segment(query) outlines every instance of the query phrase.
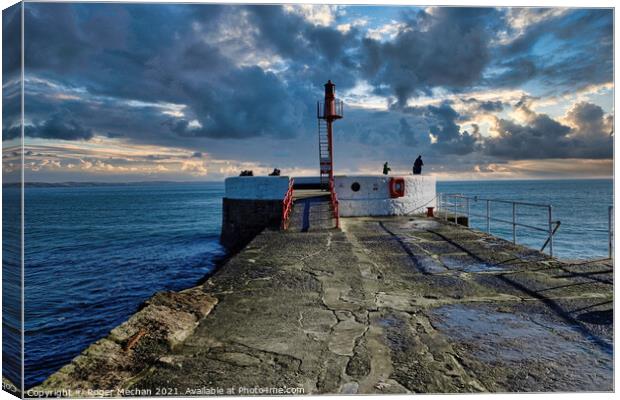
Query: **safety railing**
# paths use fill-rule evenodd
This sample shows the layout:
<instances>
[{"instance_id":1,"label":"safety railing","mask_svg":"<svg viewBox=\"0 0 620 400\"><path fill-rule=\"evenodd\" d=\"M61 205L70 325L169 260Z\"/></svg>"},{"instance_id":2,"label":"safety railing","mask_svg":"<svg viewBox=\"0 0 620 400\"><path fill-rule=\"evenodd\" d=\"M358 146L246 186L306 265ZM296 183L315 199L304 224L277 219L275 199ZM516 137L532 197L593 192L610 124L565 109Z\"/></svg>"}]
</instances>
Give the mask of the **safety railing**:
<instances>
[{"instance_id":1,"label":"safety railing","mask_svg":"<svg viewBox=\"0 0 620 400\"><path fill-rule=\"evenodd\" d=\"M284 230L288 229L291 214L293 206L293 194L294 180L292 177L289 181L288 189L284 197L282 207L282 219L281 228Z\"/></svg>"},{"instance_id":2,"label":"safety railing","mask_svg":"<svg viewBox=\"0 0 620 400\"><path fill-rule=\"evenodd\" d=\"M339 204L336 192L333 178L331 178L329 184L330 194L331 204L335 221L336 223L336 228L339 228Z\"/></svg>"},{"instance_id":3,"label":"safety railing","mask_svg":"<svg viewBox=\"0 0 620 400\"><path fill-rule=\"evenodd\" d=\"M471 217L477 217L486 220L486 232L491 234L491 222L497 222L512 225L512 239L513 243L517 244L517 227L520 227L542 232L546 235L546 239L540 250L542 253L548 245L549 251L549 255L553 258L553 246L554 236L562 222L553 220L553 209L552 205L541 204L494 199L487 199L476 196L472 197L465 196L461 194L448 194L440 193L438 196L438 215L448 221L451 214L454 218L454 223L457 223L459 215L465 215L470 222ZM546 220L543 226L536 226L520 222L517 219L518 212L519 207L537 208L546 210ZM492 212L492 204L497 203L510 205L512 214L511 220L501 218L493 217ZM483 214L476 213L471 211L471 205L481 203L485 206L486 212Z\"/></svg>"},{"instance_id":4,"label":"safety railing","mask_svg":"<svg viewBox=\"0 0 620 400\"><path fill-rule=\"evenodd\" d=\"M317 119L325 119L327 114L327 116L336 116L342 118L343 116L344 104L342 100L338 99L334 99L333 102L334 108L326 113L325 107L325 103L321 101L317 102Z\"/></svg>"}]
</instances>

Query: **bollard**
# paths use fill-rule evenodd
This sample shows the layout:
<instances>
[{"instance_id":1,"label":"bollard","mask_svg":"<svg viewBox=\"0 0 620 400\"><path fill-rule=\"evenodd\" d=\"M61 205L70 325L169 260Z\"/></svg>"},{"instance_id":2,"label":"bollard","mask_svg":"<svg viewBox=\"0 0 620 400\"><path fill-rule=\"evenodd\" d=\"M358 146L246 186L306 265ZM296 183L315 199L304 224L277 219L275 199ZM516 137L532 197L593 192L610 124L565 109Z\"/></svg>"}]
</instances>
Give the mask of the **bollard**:
<instances>
[{"instance_id":1,"label":"bollard","mask_svg":"<svg viewBox=\"0 0 620 400\"><path fill-rule=\"evenodd\" d=\"M434 217L434 207L427 207L427 212L426 216L431 218Z\"/></svg>"}]
</instances>

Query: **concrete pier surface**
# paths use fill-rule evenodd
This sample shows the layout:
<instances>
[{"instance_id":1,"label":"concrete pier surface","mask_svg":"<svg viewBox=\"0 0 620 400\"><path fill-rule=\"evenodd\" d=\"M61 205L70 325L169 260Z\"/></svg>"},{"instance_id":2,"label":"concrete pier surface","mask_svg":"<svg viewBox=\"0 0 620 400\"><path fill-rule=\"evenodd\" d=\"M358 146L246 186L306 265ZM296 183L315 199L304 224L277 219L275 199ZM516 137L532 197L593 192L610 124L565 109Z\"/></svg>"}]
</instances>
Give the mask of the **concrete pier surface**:
<instances>
[{"instance_id":1,"label":"concrete pier surface","mask_svg":"<svg viewBox=\"0 0 620 400\"><path fill-rule=\"evenodd\" d=\"M107 349L123 360L101 367L102 353L91 349L45 382L38 390L78 388L125 389L144 394L165 388L172 395L212 394L208 390L223 390L222 394L261 394L256 388L292 388L282 394L353 394L491 392L613 391L613 268L610 262L595 262L579 265L559 262L537 252L473 230L425 217L342 218L341 229L304 229L304 215L325 219L325 203L306 199L308 205L297 204L289 231L264 231L201 286L178 294L162 294L150 301L151 312L179 313L168 322L167 333L153 332L144 321L155 318L146 315L107 338Z\"/></svg>"}]
</instances>

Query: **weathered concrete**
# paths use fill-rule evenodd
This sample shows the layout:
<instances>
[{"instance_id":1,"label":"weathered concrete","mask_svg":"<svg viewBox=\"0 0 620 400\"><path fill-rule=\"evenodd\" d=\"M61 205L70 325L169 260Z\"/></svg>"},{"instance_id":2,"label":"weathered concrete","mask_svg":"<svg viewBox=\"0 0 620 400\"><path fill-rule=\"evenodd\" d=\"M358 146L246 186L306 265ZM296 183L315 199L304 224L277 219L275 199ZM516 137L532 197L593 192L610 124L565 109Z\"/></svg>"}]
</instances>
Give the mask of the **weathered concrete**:
<instances>
[{"instance_id":1,"label":"weathered concrete","mask_svg":"<svg viewBox=\"0 0 620 400\"><path fill-rule=\"evenodd\" d=\"M87 397L94 395L93 390L107 391L112 396L125 388L145 369L171 352L191 335L198 324L215 306L217 299L206 293L200 287L178 292L159 292L146 302L141 310L135 314L126 322L111 331L109 335L90 346L70 363L52 375L42 384L26 393L26 397L57 397L60 392L62 396Z\"/></svg>"},{"instance_id":2,"label":"weathered concrete","mask_svg":"<svg viewBox=\"0 0 620 400\"><path fill-rule=\"evenodd\" d=\"M342 230L328 229L284 232L264 231L199 288L219 302L182 344L171 347L121 386L133 389L173 388L176 395L200 394L209 389L234 388L233 395L243 387L303 388L304 393L420 393L552 391L612 391L613 302L612 266L603 262L573 266L550 259L539 253L472 230L420 217L342 218ZM64 380L63 385L85 385L96 375L86 375L79 381ZM62 383L50 379L44 385L51 388Z\"/></svg>"}]
</instances>

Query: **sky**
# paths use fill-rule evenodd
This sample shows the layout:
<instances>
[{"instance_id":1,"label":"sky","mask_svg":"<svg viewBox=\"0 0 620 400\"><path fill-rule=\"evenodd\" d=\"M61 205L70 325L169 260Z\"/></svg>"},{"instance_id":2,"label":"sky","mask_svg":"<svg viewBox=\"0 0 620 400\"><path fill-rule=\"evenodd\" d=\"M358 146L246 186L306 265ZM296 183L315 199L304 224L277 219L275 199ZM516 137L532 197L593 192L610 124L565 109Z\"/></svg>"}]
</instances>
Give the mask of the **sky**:
<instances>
[{"instance_id":1,"label":"sky","mask_svg":"<svg viewBox=\"0 0 620 400\"><path fill-rule=\"evenodd\" d=\"M220 180L251 168L257 176L277 168L289 176L318 175L318 145L316 101L322 100L324 83L330 78L336 85L336 95L344 101L344 118L334 125L335 174L376 174L387 160L395 174L409 173L416 156L423 155L425 172L443 180L612 177L613 160L613 13L611 9L406 7L400 6L117 4L25 3L24 18L25 173L27 181L73 181ZM12 9L3 11L4 174L19 168L9 152L19 141L20 131L17 102L20 84L18 40L21 14Z\"/></svg>"}]
</instances>

